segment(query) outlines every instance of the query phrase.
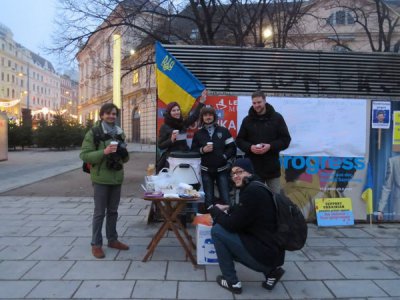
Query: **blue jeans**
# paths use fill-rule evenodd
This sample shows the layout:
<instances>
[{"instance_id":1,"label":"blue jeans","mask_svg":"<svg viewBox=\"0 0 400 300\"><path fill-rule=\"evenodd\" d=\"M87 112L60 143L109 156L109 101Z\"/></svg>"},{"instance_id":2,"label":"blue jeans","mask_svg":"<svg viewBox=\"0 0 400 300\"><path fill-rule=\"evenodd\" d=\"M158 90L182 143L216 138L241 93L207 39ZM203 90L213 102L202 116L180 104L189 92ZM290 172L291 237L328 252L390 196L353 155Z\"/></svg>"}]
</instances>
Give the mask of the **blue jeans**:
<instances>
[{"instance_id":1,"label":"blue jeans","mask_svg":"<svg viewBox=\"0 0 400 300\"><path fill-rule=\"evenodd\" d=\"M234 284L239 281L235 270L234 261L240 262L247 267L258 272L262 272L266 277L275 268L267 266L260 263L251 256L244 246L238 234L230 232L225 229L220 225L216 223L211 230L211 234L217 254L219 266L223 276L229 283Z\"/></svg>"},{"instance_id":2,"label":"blue jeans","mask_svg":"<svg viewBox=\"0 0 400 300\"><path fill-rule=\"evenodd\" d=\"M204 191L205 195L205 208L209 207L210 205L215 204L214 197L214 182L216 181L221 201L226 204L230 204L229 197L229 174L227 170L220 172L216 173L212 172L201 171L203 186Z\"/></svg>"}]
</instances>

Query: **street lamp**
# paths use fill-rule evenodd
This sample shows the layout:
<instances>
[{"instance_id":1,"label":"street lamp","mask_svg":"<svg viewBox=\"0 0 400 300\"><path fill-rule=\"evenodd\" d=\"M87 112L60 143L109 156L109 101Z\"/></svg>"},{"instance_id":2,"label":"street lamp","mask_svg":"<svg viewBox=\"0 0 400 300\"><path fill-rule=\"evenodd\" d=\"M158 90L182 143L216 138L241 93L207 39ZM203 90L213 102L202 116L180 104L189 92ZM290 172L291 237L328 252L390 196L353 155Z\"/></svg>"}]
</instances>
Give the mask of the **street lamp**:
<instances>
[{"instance_id":1,"label":"street lamp","mask_svg":"<svg viewBox=\"0 0 400 300\"><path fill-rule=\"evenodd\" d=\"M273 36L273 32L271 27L268 27L264 29L263 32L263 37L264 39L268 39L272 37Z\"/></svg>"}]
</instances>

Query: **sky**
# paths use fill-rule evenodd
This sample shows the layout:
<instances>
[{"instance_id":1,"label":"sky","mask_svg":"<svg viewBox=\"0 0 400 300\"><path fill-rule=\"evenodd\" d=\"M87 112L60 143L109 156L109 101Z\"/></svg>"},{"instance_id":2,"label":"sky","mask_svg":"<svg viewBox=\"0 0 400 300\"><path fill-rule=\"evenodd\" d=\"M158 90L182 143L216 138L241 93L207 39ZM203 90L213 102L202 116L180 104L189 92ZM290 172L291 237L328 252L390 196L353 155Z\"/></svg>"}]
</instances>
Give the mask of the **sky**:
<instances>
[{"instance_id":1,"label":"sky","mask_svg":"<svg viewBox=\"0 0 400 300\"><path fill-rule=\"evenodd\" d=\"M50 61L57 71L59 69L58 64L58 60L56 56L48 55L43 49L43 47L51 46L51 36L55 27L53 22L55 18L56 12L57 0L0 0L0 23L8 27L13 33L13 40Z\"/></svg>"}]
</instances>

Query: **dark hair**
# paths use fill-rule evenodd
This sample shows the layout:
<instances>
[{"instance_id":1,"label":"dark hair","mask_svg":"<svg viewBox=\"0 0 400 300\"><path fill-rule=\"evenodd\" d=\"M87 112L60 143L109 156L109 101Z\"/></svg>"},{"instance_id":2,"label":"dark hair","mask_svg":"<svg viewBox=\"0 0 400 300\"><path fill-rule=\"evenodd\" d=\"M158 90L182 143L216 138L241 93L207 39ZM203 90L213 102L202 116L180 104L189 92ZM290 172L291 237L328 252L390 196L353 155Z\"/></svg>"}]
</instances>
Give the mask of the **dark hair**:
<instances>
[{"instance_id":1,"label":"dark hair","mask_svg":"<svg viewBox=\"0 0 400 300\"><path fill-rule=\"evenodd\" d=\"M203 116L206 114L212 114L214 118L213 124L214 123L216 123L218 118L215 109L210 105L206 105L201 109L199 118L200 126L203 126L204 124Z\"/></svg>"},{"instance_id":2,"label":"dark hair","mask_svg":"<svg viewBox=\"0 0 400 300\"><path fill-rule=\"evenodd\" d=\"M385 115L385 112L383 110L379 110L379 112L378 110L376 115L380 115L381 114Z\"/></svg>"},{"instance_id":3,"label":"dark hair","mask_svg":"<svg viewBox=\"0 0 400 300\"><path fill-rule=\"evenodd\" d=\"M265 93L260 90L258 90L254 92L253 93L251 96L252 99L257 97L261 97L265 100L266 98Z\"/></svg>"},{"instance_id":4,"label":"dark hair","mask_svg":"<svg viewBox=\"0 0 400 300\"><path fill-rule=\"evenodd\" d=\"M115 104L111 103L105 103L105 105L104 103L100 109L100 111L99 113L100 117L104 115L105 113L109 113L114 109L116 109L116 113L118 117L119 113L119 110L117 106Z\"/></svg>"}]
</instances>

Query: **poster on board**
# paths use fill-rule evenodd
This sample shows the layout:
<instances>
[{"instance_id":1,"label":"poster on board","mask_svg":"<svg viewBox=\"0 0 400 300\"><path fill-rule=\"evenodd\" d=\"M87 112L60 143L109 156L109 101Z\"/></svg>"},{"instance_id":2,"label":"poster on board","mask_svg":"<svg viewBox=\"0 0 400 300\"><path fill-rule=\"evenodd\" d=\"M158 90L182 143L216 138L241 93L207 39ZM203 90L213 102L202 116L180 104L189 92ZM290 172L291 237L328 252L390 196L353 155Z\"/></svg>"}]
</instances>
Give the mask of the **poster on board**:
<instances>
[{"instance_id":1,"label":"poster on board","mask_svg":"<svg viewBox=\"0 0 400 300\"><path fill-rule=\"evenodd\" d=\"M389 101L373 101L372 104L372 108L371 110L372 114L371 118L372 122L372 128L377 129L389 129L390 127L391 115L390 113L391 109L391 102Z\"/></svg>"}]
</instances>

